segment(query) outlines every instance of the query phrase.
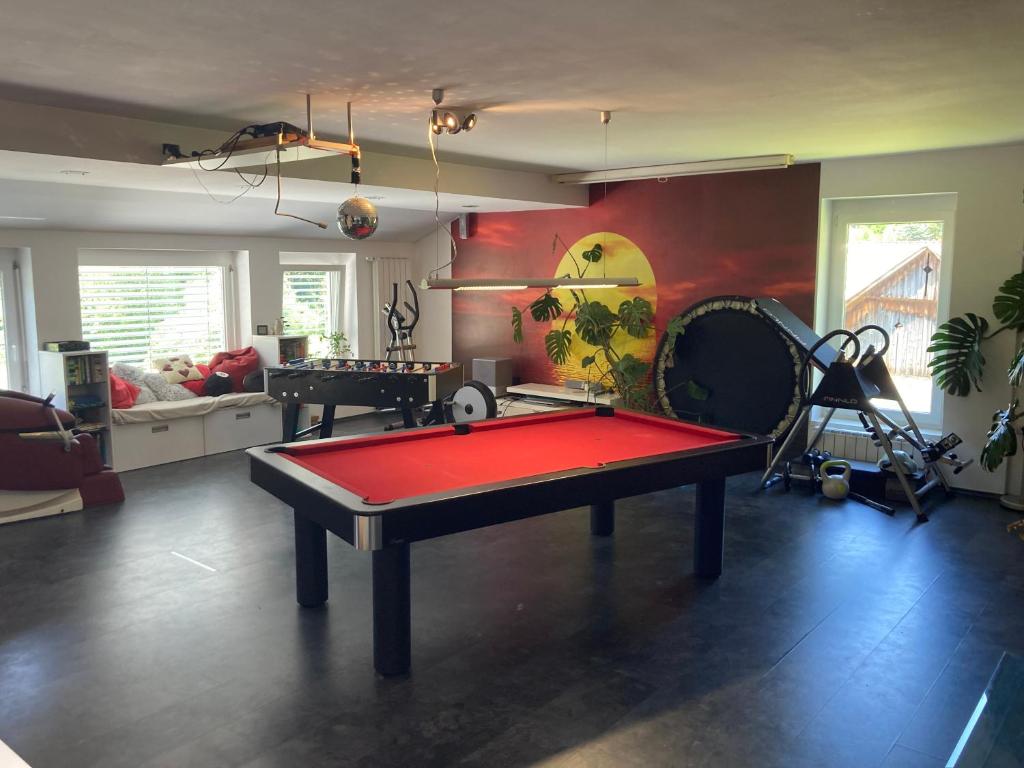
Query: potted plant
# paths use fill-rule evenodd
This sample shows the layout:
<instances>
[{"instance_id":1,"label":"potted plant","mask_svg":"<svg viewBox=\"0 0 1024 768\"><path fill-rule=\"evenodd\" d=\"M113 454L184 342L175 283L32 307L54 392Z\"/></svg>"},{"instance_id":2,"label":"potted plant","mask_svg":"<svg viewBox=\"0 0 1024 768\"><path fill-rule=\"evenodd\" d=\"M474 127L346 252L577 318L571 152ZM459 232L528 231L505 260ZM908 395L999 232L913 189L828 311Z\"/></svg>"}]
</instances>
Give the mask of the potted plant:
<instances>
[{"instance_id":1,"label":"potted plant","mask_svg":"<svg viewBox=\"0 0 1024 768\"><path fill-rule=\"evenodd\" d=\"M583 357L580 364L586 369L594 369L597 374L594 381L611 382L615 391L630 409L650 410L649 363L616 349L616 340L624 334L633 338L643 338L653 332L654 311L650 302L640 297L622 301L615 310L589 296L584 289L568 289L573 303L566 309L560 299L548 289L524 309L535 322L552 322L562 317L561 325L544 334L545 355L556 365L563 365L568 359L576 339L597 349L593 353ZM601 262L604 254L601 243L596 243L582 254L582 265L566 246L577 276L582 279L591 267ZM522 344L524 310L512 307L513 341ZM555 243L562 242L556 235Z\"/></svg>"},{"instance_id":2,"label":"potted plant","mask_svg":"<svg viewBox=\"0 0 1024 768\"><path fill-rule=\"evenodd\" d=\"M993 301L992 312L1000 326L992 330L987 318L971 313L956 317L940 325L932 337L928 351L935 355L928 363L936 384L949 395L965 397L973 390L980 391L986 362L983 352L984 343L1007 330L1018 332L1024 329L1024 271L1012 276L1001 285ZM1016 432L1024 410L1018 410L1018 399L1014 397L1007 408L995 412L980 459L981 464L988 472L997 469L1006 457L1016 455L1018 443ZM1024 377L1024 342L1018 346L1007 373L1009 384L1016 390Z\"/></svg>"},{"instance_id":3,"label":"potted plant","mask_svg":"<svg viewBox=\"0 0 1024 768\"><path fill-rule=\"evenodd\" d=\"M333 333L319 336L321 340L327 343L328 351L328 355L332 358L344 358L352 351L346 335L341 330Z\"/></svg>"}]
</instances>

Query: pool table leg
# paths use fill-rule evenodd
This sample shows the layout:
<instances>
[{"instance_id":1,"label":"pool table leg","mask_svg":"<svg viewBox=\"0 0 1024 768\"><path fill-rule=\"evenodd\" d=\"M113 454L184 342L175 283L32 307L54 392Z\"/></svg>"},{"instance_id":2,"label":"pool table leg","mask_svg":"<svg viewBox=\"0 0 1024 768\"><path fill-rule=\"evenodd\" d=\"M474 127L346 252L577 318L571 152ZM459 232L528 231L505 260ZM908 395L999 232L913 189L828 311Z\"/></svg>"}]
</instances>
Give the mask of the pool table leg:
<instances>
[{"instance_id":1,"label":"pool table leg","mask_svg":"<svg viewBox=\"0 0 1024 768\"><path fill-rule=\"evenodd\" d=\"M724 546L724 521L725 477L707 479L697 484L695 529L694 534L694 570L696 575L704 577L716 577L722 573Z\"/></svg>"},{"instance_id":2,"label":"pool table leg","mask_svg":"<svg viewBox=\"0 0 1024 768\"><path fill-rule=\"evenodd\" d=\"M615 523L615 509L614 500L610 500L591 505L590 520L590 528L592 535L599 536L609 536L614 533Z\"/></svg>"},{"instance_id":3,"label":"pool table leg","mask_svg":"<svg viewBox=\"0 0 1024 768\"><path fill-rule=\"evenodd\" d=\"M411 659L410 544L400 544L372 551L373 620L374 664L376 671L383 676L403 675L409 672Z\"/></svg>"},{"instance_id":4,"label":"pool table leg","mask_svg":"<svg viewBox=\"0 0 1024 768\"><path fill-rule=\"evenodd\" d=\"M296 511L294 515L296 573L296 593L298 603L305 607L315 607L324 604L328 597L327 564L326 532L323 527L307 519Z\"/></svg>"}]
</instances>

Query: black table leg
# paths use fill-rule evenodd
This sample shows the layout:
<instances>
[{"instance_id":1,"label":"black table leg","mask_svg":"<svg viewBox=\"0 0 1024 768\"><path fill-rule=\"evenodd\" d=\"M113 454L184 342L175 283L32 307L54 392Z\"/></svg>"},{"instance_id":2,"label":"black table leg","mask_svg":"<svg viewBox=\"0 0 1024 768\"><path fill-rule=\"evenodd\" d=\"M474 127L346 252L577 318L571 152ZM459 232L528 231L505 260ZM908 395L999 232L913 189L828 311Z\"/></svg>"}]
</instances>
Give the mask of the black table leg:
<instances>
[{"instance_id":1,"label":"black table leg","mask_svg":"<svg viewBox=\"0 0 1024 768\"><path fill-rule=\"evenodd\" d=\"M694 534L694 568L696 575L706 577L717 577L722 572L724 545L724 519L725 477L708 479L697 484L695 529Z\"/></svg>"},{"instance_id":2,"label":"black table leg","mask_svg":"<svg viewBox=\"0 0 1024 768\"><path fill-rule=\"evenodd\" d=\"M282 408L282 442L291 442L295 441L298 430L299 410L301 406L297 403L287 403Z\"/></svg>"},{"instance_id":3,"label":"black table leg","mask_svg":"<svg viewBox=\"0 0 1024 768\"><path fill-rule=\"evenodd\" d=\"M613 500L601 502L597 504L591 505L590 520L590 529L592 534L598 536L609 536L614 533L615 523L615 515L614 517L615 506Z\"/></svg>"},{"instance_id":4,"label":"black table leg","mask_svg":"<svg viewBox=\"0 0 1024 768\"><path fill-rule=\"evenodd\" d=\"M323 604L328 597L326 532L324 528L302 516L296 511L294 515L296 574L296 593L298 603L305 607L315 607Z\"/></svg>"},{"instance_id":5,"label":"black table leg","mask_svg":"<svg viewBox=\"0 0 1024 768\"><path fill-rule=\"evenodd\" d=\"M411 408L402 406L401 411L403 419L403 426L406 428L412 428L418 426L416 418Z\"/></svg>"},{"instance_id":6,"label":"black table leg","mask_svg":"<svg viewBox=\"0 0 1024 768\"><path fill-rule=\"evenodd\" d=\"M408 674L411 662L410 548L407 543L372 551L374 665L378 673L384 676Z\"/></svg>"},{"instance_id":7,"label":"black table leg","mask_svg":"<svg viewBox=\"0 0 1024 768\"><path fill-rule=\"evenodd\" d=\"M324 404L320 423L319 438L324 439L332 437L335 418L335 405Z\"/></svg>"}]
</instances>

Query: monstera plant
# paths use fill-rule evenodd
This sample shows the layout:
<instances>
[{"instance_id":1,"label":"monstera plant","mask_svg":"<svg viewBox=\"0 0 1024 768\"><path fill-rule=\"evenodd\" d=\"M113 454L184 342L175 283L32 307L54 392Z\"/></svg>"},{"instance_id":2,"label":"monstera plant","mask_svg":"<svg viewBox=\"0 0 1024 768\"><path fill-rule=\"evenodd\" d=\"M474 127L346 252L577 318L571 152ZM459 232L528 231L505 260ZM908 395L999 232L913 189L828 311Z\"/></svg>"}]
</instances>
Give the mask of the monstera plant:
<instances>
[{"instance_id":1,"label":"monstera plant","mask_svg":"<svg viewBox=\"0 0 1024 768\"><path fill-rule=\"evenodd\" d=\"M932 337L928 351L935 354L929 364L935 383L948 394L963 397L969 395L972 390L980 391L986 361L983 352L984 342L1007 330L1024 331L1024 271L1012 276L1001 285L992 305L992 312L1000 325L993 330L985 317L970 313L952 319L940 325ZM987 471L994 471L1006 457L1016 454L1018 445L1017 424L1024 415L1024 410L1018 410L1018 401L1015 397L1007 408L994 413L986 444L981 453L980 462ZM1020 344L1008 370L1008 381L1015 390L1024 378L1024 344Z\"/></svg>"},{"instance_id":2,"label":"monstera plant","mask_svg":"<svg viewBox=\"0 0 1024 768\"><path fill-rule=\"evenodd\" d=\"M616 349L617 342L625 336L641 339L653 332L654 311L650 302L640 297L622 301L615 310L589 296L584 289L569 289L573 304L567 308L549 289L529 304L525 311L535 322L554 323L561 318L561 324L544 334L545 355L557 366L566 363L577 339L597 349L593 353L582 357L581 364L584 368L596 372L593 381L609 381L629 409L646 410L650 408L649 363ZM562 243L574 266L576 274L563 276L585 278L589 269L600 263L604 255L602 245L598 242L581 254L583 263ZM523 342L524 310L512 307L513 340L518 344ZM562 241L556 234L553 249Z\"/></svg>"}]
</instances>

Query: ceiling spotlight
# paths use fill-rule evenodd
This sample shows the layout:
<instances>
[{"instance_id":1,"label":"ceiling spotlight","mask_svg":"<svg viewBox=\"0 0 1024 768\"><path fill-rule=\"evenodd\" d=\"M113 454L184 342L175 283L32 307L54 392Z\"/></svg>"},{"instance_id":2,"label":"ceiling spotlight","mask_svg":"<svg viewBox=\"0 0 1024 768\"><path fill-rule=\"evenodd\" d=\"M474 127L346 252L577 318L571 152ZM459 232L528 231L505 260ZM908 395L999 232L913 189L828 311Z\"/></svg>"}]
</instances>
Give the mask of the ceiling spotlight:
<instances>
[{"instance_id":1,"label":"ceiling spotlight","mask_svg":"<svg viewBox=\"0 0 1024 768\"><path fill-rule=\"evenodd\" d=\"M478 121L476 113L470 113L463 119L457 114L451 111L438 109L445 95L443 89L433 89L432 94L432 99L435 105L430 114L430 129L436 135L447 133L453 135L463 131L473 130Z\"/></svg>"}]
</instances>

